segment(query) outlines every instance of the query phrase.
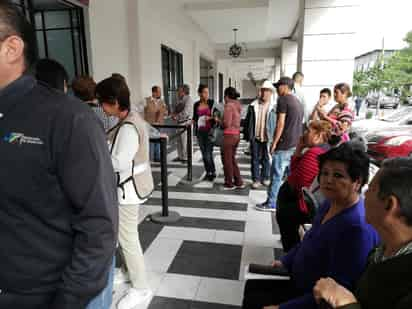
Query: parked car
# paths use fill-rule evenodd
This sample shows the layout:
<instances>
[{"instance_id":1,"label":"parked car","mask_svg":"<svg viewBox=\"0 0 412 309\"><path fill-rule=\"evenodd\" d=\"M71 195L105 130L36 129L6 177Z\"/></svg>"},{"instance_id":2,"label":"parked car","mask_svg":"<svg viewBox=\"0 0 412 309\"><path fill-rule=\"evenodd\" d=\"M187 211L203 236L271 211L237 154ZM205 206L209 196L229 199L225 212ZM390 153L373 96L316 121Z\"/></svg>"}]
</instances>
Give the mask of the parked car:
<instances>
[{"instance_id":1,"label":"parked car","mask_svg":"<svg viewBox=\"0 0 412 309\"><path fill-rule=\"evenodd\" d=\"M367 119L355 121L352 126L351 131L357 135L362 136L366 135L369 132L382 129L387 129L396 128L402 126L410 126L412 129L412 106L409 106L394 112L388 116L381 119Z\"/></svg>"},{"instance_id":2,"label":"parked car","mask_svg":"<svg viewBox=\"0 0 412 309\"><path fill-rule=\"evenodd\" d=\"M412 128L396 128L389 130L380 130L366 135L367 144L368 148L368 153L373 160L378 163L382 162L384 159L396 157L412 157Z\"/></svg>"},{"instance_id":3,"label":"parked car","mask_svg":"<svg viewBox=\"0 0 412 309\"><path fill-rule=\"evenodd\" d=\"M376 106L379 101L379 106L382 108L391 108L395 109L399 107L400 103L400 100L398 96L380 95L373 95L366 98L366 106L369 108L376 107Z\"/></svg>"}]
</instances>

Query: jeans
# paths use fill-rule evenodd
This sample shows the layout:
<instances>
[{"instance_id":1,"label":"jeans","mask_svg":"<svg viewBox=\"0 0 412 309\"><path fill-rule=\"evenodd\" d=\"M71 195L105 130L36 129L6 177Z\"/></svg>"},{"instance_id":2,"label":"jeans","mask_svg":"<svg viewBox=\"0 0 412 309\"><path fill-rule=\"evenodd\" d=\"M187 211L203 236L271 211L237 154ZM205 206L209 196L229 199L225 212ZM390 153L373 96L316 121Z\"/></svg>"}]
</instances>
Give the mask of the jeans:
<instances>
[{"instance_id":1,"label":"jeans","mask_svg":"<svg viewBox=\"0 0 412 309\"><path fill-rule=\"evenodd\" d=\"M263 181L269 179L270 173L269 153L268 150L267 142L261 142L255 139L250 142L252 159L251 160L251 165L252 181L254 182L259 181ZM259 167L262 166L262 168Z\"/></svg>"},{"instance_id":2,"label":"jeans","mask_svg":"<svg viewBox=\"0 0 412 309\"><path fill-rule=\"evenodd\" d=\"M199 146L201 151L204 164L204 166L207 175L213 175L216 173L213 155L213 149L214 145L211 142L209 138L209 132L205 132L199 131L197 135L198 139Z\"/></svg>"},{"instance_id":3,"label":"jeans","mask_svg":"<svg viewBox=\"0 0 412 309\"><path fill-rule=\"evenodd\" d=\"M86 308L87 309L111 309L112 299L113 284L114 276L115 263L115 259L114 257L113 262L109 273L108 282L105 288L101 292L101 293L92 300Z\"/></svg>"},{"instance_id":4,"label":"jeans","mask_svg":"<svg viewBox=\"0 0 412 309\"><path fill-rule=\"evenodd\" d=\"M151 141L150 146L150 159L153 161L160 161L160 143L152 143Z\"/></svg>"},{"instance_id":5,"label":"jeans","mask_svg":"<svg viewBox=\"0 0 412 309\"><path fill-rule=\"evenodd\" d=\"M284 177L286 171L290 164L292 156L296 148L292 148L288 150L279 150L274 152L272 156L271 177L271 184L268 190L268 203L273 204L276 202L278 193Z\"/></svg>"},{"instance_id":6,"label":"jeans","mask_svg":"<svg viewBox=\"0 0 412 309\"><path fill-rule=\"evenodd\" d=\"M228 187L239 186L243 185L243 181L241 177L239 168L236 159L236 153L240 140L240 135L224 135L223 147L222 150L223 164L225 180L225 186Z\"/></svg>"}]
</instances>

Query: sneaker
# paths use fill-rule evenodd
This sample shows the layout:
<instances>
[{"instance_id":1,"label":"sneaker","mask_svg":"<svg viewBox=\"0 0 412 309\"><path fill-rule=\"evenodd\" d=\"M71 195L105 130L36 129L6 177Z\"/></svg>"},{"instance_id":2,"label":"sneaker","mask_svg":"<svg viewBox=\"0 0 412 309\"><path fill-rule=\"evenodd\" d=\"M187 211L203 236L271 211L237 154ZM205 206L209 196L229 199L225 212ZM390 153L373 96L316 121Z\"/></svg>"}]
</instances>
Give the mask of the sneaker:
<instances>
[{"instance_id":1,"label":"sneaker","mask_svg":"<svg viewBox=\"0 0 412 309\"><path fill-rule=\"evenodd\" d=\"M271 183L272 182L268 179L267 179L263 181L262 184L267 187L269 187Z\"/></svg>"},{"instance_id":2,"label":"sneaker","mask_svg":"<svg viewBox=\"0 0 412 309\"><path fill-rule=\"evenodd\" d=\"M215 180L216 176L217 175L211 174L209 175L208 175L205 177L207 181L212 182Z\"/></svg>"},{"instance_id":3,"label":"sneaker","mask_svg":"<svg viewBox=\"0 0 412 309\"><path fill-rule=\"evenodd\" d=\"M276 210L276 204L274 203L270 203L266 202L262 204L258 204L254 207L258 210L261 211L275 212Z\"/></svg>"},{"instance_id":4,"label":"sneaker","mask_svg":"<svg viewBox=\"0 0 412 309\"><path fill-rule=\"evenodd\" d=\"M114 284L115 286L130 282L130 279L128 273L127 273L121 268L116 268L114 278Z\"/></svg>"},{"instance_id":5,"label":"sneaker","mask_svg":"<svg viewBox=\"0 0 412 309\"><path fill-rule=\"evenodd\" d=\"M131 309L136 307L137 305L142 304L146 302L152 297L153 293L150 289L141 289L129 288L126 293L120 300L117 304L117 309Z\"/></svg>"},{"instance_id":6,"label":"sneaker","mask_svg":"<svg viewBox=\"0 0 412 309\"><path fill-rule=\"evenodd\" d=\"M261 187L261 183L257 181L254 181L251 186L253 189L257 189Z\"/></svg>"},{"instance_id":7,"label":"sneaker","mask_svg":"<svg viewBox=\"0 0 412 309\"><path fill-rule=\"evenodd\" d=\"M221 190L226 191L231 191L236 189L236 187L232 185L233 186L229 186L225 185L221 187Z\"/></svg>"},{"instance_id":8,"label":"sneaker","mask_svg":"<svg viewBox=\"0 0 412 309\"><path fill-rule=\"evenodd\" d=\"M243 183L240 185L236 185L235 188L238 189L245 189L246 187L247 186Z\"/></svg>"}]
</instances>

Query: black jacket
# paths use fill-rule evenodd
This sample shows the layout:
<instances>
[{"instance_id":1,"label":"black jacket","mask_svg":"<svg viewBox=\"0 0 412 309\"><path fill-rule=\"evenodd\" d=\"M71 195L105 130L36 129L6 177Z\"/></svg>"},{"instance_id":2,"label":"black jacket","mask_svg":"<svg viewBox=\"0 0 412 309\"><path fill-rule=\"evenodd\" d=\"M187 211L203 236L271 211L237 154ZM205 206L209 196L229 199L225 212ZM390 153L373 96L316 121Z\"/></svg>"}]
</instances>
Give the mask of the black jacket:
<instances>
[{"instance_id":1,"label":"black jacket","mask_svg":"<svg viewBox=\"0 0 412 309\"><path fill-rule=\"evenodd\" d=\"M23 294L53 294L53 302L47 305L47 309L84 308L106 285L110 266L112 262L117 240L118 224L118 209L115 177L103 129L95 115L86 104L39 84L30 76L23 76L0 92L0 244L0 293Z\"/></svg>"},{"instance_id":2,"label":"black jacket","mask_svg":"<svg viewBox=\"0 0 412 309\"><path fill-rule=\"evenodd\" d=\"M246 141L250 141L254 140L255 136L255 129L256 117L254 107L250 104L247 111L246 117L244 121L243 134L244 138Z\"/></svg>"},{"instance_id":3,"label":"black jacket","mask_svg":"<svg viewBox=\"0 0 412 309\"><path fill-rule=\"evenodd\" d=\"M358 282L357 287L354 293L359 303L340 307L338 308L347 309L408 309L412 308L412 254L408 254L399 256L377 264L370 262L365 271Z\"/></svg>"}]
</instances>

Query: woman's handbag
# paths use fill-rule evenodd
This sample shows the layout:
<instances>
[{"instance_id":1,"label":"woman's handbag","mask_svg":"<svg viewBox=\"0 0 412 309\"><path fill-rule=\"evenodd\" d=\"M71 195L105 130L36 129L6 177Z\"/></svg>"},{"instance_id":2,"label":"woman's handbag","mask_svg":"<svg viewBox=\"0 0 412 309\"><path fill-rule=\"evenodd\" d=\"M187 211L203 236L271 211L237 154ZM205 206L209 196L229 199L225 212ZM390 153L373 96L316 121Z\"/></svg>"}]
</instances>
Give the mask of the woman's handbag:
<instances>
[{"instance_id":1,"label":"woman's handbag","mask_svg":"<svg viewBox=\"0 0 412 309\"><path fill-rule=\"evenodd\" d=\"M223 145L223 138L224 134L223 130L220 125L215 125L210 131L209 135L209 139L211 143L215 146L220 147Z\"/></svg>"}]
</instances>

